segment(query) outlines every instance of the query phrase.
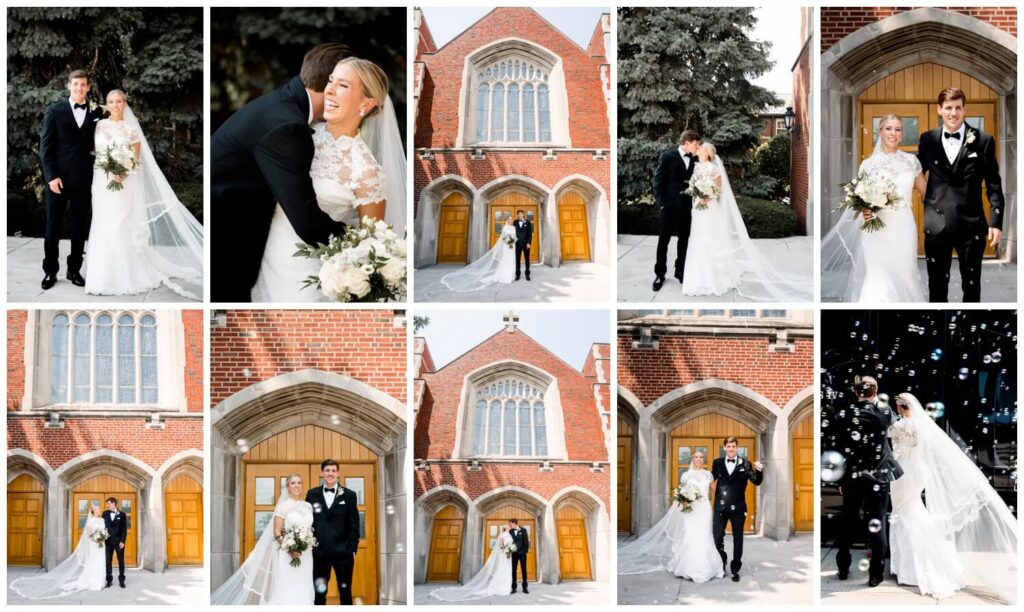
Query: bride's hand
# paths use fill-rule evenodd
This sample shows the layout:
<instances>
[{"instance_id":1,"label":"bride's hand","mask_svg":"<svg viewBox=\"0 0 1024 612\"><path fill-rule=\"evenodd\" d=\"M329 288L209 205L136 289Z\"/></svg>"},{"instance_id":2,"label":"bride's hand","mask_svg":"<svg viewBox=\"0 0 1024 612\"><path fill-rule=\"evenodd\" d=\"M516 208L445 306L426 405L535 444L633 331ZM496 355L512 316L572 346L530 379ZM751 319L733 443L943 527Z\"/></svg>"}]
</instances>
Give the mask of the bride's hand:
<instances>
[{"instance_id":1,"label":"bride's hand","mask_svg":"<svg viewBox=\"0 0 1024 612\"><path fill-rule=\"evenodd\" d=\"M872 220L875 216L873 212L869 210L865 210L863 213L864 221L868 221Z\"/></svg>"},{"instance_id":2,"label":"bride's hand","mask_svg":"<svg viewBox=\"0 0 1024 612\"><path fill-rule=\"evenodd\" d=\"M114 181L118 183L122 183L124 181L125 177L120 175L115 175L113 178Z\"/></svg>"},{"instance_id":3,"label":"bride's hand","mask_svg":"<svg viewBox=\"0 0 1024 612\"><path fill-rule=\"evenodd\" d=\"M301 556L301 553L300 553L296 551L290 551L289 554L292 558L297 558Z\"/></svg>"}]
</instances>

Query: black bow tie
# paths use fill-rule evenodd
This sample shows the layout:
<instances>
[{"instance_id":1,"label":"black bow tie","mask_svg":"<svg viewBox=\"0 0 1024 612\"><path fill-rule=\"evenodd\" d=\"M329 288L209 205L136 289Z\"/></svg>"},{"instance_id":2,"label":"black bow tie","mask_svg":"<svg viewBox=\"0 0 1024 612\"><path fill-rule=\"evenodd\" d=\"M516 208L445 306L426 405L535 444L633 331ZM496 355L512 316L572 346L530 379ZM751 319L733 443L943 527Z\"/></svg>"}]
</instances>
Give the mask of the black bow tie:
<instances>
[{"instance_id":1,"label":"black bow tie","mask_svg":"<svg viewBox=\"0 0 1024 612\"><path fill-rule=\"evenodd\" d=\"M735 459L727 459L727 463L735 463Z\"/></svg>"},{"instance_id":2,"label":"black bow tie","mask_svg":"<svg viewBox=\"0 0 1024 612\"><path fill-rule=\"evenodd\" d=\"M961 135L959 132L952 133L944 132L944 138L954 138L960 141Z\"/></svg>"},{"instance_id":3,"label":"black bow tie","mask_svg":"<svg viewBox=\"0 0 1024 612\"><path fill-rule=\"evenodd\" d=\"M329 488L324 488L324 492L326 493L329 492L333 494L335 494L337 493L337 489L336 488L332 488L328 489Z\"/></svg>"},{"instance_id":4,"label":"black bow tie","mask_svg":"<svg viewBox=\"0 0 1024 612\"><path fill-rule=\"evenodd\" d=\"M82 104L73 104L73 108L76 109L80 109L87 110L88 106L88 105L84 103Z\"/></svg>"}]
</instances>

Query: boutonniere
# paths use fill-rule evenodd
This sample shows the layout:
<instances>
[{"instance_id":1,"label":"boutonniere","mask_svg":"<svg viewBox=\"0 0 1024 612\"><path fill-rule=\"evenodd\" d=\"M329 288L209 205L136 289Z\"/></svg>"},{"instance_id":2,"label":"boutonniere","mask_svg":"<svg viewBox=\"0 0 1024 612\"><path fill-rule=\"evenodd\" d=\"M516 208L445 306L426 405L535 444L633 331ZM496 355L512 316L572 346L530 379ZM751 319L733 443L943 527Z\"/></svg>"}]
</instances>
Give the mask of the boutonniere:
<instances>
[{"instance_id":1,"label":"boutonniere","mask_svg":"<svg viewBox=\"0 0 1024 612\"><path fill-rule=\"evenodd\" d=\"M969 144L968 145L972 144L975 140L975 132L970 130L968 130L965 139L965 144Z\"/></svg>"},{"instance_id":2,"label":"boutonniere","mask_svg":"<svg viewBox=\"0 0 1024 612\"><path fill-rule=\"evenodd\" d=\"M345 505L345 501L343 500L341 500L340 504L343 505Z\"/></svg>"},{"instance_id":3,"label":"boutonniere","mask_svg":"<svg viewBox=\"0 0 1024 612\"><path fill-rule=\"evenodd\" d=\"M90 100L89 104L89 108L90 112L91 112L95 111L98 107L96 103Z\"/></svg>"}]
</instances>

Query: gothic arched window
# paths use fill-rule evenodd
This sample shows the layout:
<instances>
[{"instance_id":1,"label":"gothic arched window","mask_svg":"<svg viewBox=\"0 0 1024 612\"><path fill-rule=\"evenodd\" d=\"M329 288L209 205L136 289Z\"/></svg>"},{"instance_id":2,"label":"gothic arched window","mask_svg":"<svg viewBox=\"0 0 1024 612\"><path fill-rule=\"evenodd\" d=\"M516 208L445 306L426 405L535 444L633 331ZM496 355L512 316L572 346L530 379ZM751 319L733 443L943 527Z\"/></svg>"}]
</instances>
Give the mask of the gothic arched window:
<instances>
[{"instance_id":1,"label":"gothic arched window","mask_svg":"<svg viewBox=\"0 0 1024 612\"><path fill-rule=\"evenodd\" d=\"M472 412L472 422L466 429L472 437L470 448L473 455L481 456L530 457L539 457L548 455L547 425L544 404L545 390L527 379L514 376L507 376L489 380L476 386L473 393L475 408Z\"/></svg>"},{"instance_id":2,"label":"gothic arched window","mask_svg":"<svg viewBox=\"0 0 1024 612\"><path fill-rule=\"evenodd\" d=\"M560 65L555 58L542 59L549 54L536 49L530 50L519 47L488 52L470 71L467 86L476 93L471 110L466 114L467 128L465 132L474 143L523 146L563 145L567 128L567 121L561 115L565 111L556 111L552 104L552 95L561 100L564 93L563 79L549 79L553 70L560 76Z\"/></svg>"}]
</instances>

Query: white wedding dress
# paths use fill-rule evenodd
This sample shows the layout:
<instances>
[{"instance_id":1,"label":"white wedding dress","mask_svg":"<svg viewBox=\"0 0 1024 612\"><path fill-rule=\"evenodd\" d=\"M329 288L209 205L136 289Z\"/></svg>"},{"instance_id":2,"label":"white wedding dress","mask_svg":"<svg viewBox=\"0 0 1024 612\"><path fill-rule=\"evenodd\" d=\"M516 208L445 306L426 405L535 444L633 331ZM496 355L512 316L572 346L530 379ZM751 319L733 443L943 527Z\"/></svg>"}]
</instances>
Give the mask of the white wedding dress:
<instances>
[{"instance_id":1,"label":"white wedding dress","mask_svg":"<svg viewBox=\"0 0 1024 612\"><path fill-rule=\"evenodd\" d=\"M698 162L694 169L694 177L702 176L721 177L721 190L718 198L710 202L706 210L698 210L695 199L691 213L691 225L684 268L682 288L683 295L721 295L731 290L747 300L780 302L809 301L813 298L813 284L811 276L787 270L777 262L769 261L749 237L727 175L719 156L714 161Z\"/></svg>"},{"instance_id":2,"label":"white wedding dress","mask_svg":"<svg viewBox=\"0 0 1024 612\"><path fill-rule=\"evenodd\" d=\"M274 520L269 520L253 549L239 569L211 594L212 605L314 605L315 590L314 586L312 548L301 553L299 567L290 566L292 557L282 549L274 538L273 526ZM284 518L284 530L294 527L310 527L313 523L313 508L307 501L290 498L283 487L281 496L274 510L274 516Z\"/></svg>"},{"instance_id":3,"label":"white wedding dress","mask_svg":"<svg viewBox=\"0 0 1024 612\"><path fill-rule=\"evenodd\" d=\"M140 145L141 168L124 178L122 190L112 191L106 187L112 177L95 167L92 185L92 217L86 258L85 293L96 295L126 295L142 293L164 285L183 297L194 300L203 300L203 228L196 218L180 203L158 166L133 111L126 107L123 121L104 119L97 123L94 144L96 154L100 155L110 147Z\"/></svg>"},{"instance_id":4,"label":"white wedding dress","mask_svg":"<svg viewBox=\"0 0 1024 612\"><path fill-rule=\"evenodd\" d=\"M700 584L724 576L722 560L714 544L712 529L712 511L708 493L712 477L709 471L690 468L680 477L680 484L696 482L703 496L693 504L691 512L683 512L680 505L674 501L662 519L649 530L635 540L622 545L618 552L618 574L623 575L642 574L661 570Z\"/></svg>"},{"instance_id":5,"label":"white wedding dress","mask_svg":"<svg viewBox=\"0 0 1024 612\"><path fill-rule=\"evenodd\" d=\"M460 269L445 275L442 279L442 284L451 291L458 292L467 292L479 290L495 283L509 284L513 282L515 277L515 261L516 257L515 244L510 245L505 241L510 237L514 238L516 234L515 226L507 224L503 228L498 240L492 248L480 258Z\"/></svg>"},{"instance_id":6,"label":"white wedding dress","mask_svg":"<svg viewBox=\"0 0 1024 612\"><path fill-rule=\"evenodd\" d=\"M53 569L43 574L22 577L12 582L10 588L20 596L29 599L48 599L60 597L73 592L89 590L98 591L103 589L105 582L105 547L89 540L94 532L105 527L104 518L91 516L86 521L82 534L72 554Z\"/></svg>"},{"instance_id":7,"label":"white wedding dress","mask_svg":"<svg viewBox=\"0 0 1024 612\"><path fill-rule=\"evenodd\" d=\"M455 587L443 587L431 591L431 596L442 601L463 601L494 596L509 595L512 576L512 559L503 549L513 542L511 535L506 531L501 534L492 545L491 551L486 562L481 570L471 579L463 585Z\"/></svg>"},{"instance_id":8,"label":"white wedding dress","mask_svg":"<svg viewBox=\"0 0 1024 612\"><path fill-rule=\"evenodd\" d=\"M882 210L876 214L885 224L885 228L872 232L862 231L863 218L847 212L822 239L821 255L822 267L822 296L824 300L855 302L927 302L927 295L918 268L918 230L914 216L912 202L915 178L923 171L916 155L903 151L885 153L876 147L875 153L862 162L859 174L879 174L890 177L896 184L905 206L895 210Z\"/></svg>"},{"instance_id":9,"label":"white wedding dress","mask_svg":"<svg viewBox=\"0 0 1024 612\"><path fill-rule=\"evenodd\" d=\"M976 465L929 416L913 396L905 393L898 400L905 399L911 408L910 415L891 426L889 432L895 456L905 474L891 485L890 540L891 571L901 584L916 585L921 593L938 599L951 597L955 592L968 586L973 590L986 591L1007 602L1016 601L1016 519Z\"/></svg>"}]
</instances>

